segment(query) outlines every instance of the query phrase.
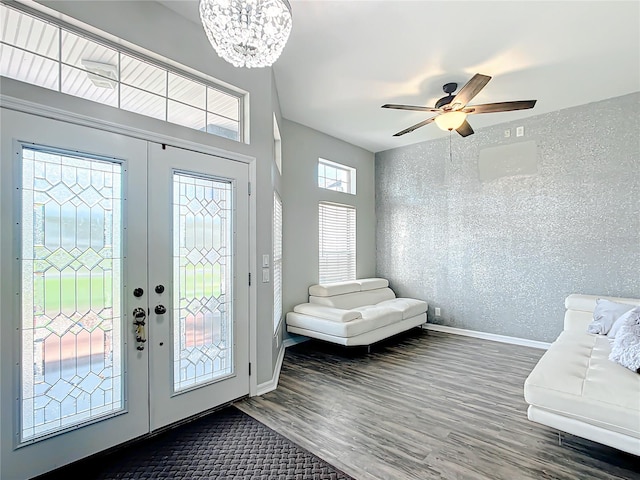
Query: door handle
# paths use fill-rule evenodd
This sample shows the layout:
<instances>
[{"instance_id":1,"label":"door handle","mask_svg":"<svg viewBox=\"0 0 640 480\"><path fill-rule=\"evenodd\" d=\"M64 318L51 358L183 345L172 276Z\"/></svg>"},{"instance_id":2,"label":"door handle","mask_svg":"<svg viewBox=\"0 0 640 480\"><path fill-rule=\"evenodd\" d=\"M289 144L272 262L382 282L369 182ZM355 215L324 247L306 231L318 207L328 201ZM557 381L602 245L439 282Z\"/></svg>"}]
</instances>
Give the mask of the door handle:
<instances>
[{"instance_id":1,"label":"door handle","mask_svg":"<svg viewBox=\"0 0 640 480\"><path fill-rule=\"evenodd\" d=\"M133 310L133 316L134 320L133 323L136 329L136 342L138 342L137 349L141 351L144 350L144 344L146 341L145 325L146 315L146 311L142 308L138 307Z\"/></svg>"}]
</instances>

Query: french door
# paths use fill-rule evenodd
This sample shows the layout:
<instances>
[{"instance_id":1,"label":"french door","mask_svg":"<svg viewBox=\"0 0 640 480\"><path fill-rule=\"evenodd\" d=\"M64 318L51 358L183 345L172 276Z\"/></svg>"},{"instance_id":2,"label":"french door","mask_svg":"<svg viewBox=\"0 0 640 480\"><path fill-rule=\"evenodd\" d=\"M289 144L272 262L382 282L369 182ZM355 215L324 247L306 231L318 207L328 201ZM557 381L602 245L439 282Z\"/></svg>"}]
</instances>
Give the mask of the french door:
<instances>
[{"instance_id":1,"label":"french door","mask_svg":"<svg viewBox=\"0 0 640 480\"><path fill-rule=\"evenodd\" d=\"M113 133L2 109L0 264L1 268L0 347L0 478L28 478L143 435L167 425L248 394L248 231L247 166L230 160L154 144Z\"/></svg>"}]
</instances>

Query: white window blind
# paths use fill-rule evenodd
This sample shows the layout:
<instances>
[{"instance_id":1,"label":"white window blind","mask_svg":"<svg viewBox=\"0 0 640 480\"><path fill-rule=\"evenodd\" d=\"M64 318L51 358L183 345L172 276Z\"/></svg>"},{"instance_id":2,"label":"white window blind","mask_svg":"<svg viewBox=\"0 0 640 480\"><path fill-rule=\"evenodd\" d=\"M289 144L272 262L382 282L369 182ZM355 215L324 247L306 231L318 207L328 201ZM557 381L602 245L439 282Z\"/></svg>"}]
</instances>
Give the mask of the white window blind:
<instances>
[{"instance_id":1,"label":"white window blind","mask_svg":"<svg viewBox=\"0 0 640 480\"><path fill-rule=\"evenodd\" d=\"M278 195L274 191L273 226L273 262L272 266L273 270L273 292L274 296L273 305L274 306L273 317L274 332L278 329L282 315L282 227L282 203Z\"/></svg>"},{"instance_id":2,"label":"white window blind","mask_svg":"<svg viewBox=\"0 0 640 480\"><path fill-rule=\"evenodd\" d=\"M319 283L326 283L356 279L356 208L349 206L323 202L319 202Z\"/></svg>"}]
</instances>

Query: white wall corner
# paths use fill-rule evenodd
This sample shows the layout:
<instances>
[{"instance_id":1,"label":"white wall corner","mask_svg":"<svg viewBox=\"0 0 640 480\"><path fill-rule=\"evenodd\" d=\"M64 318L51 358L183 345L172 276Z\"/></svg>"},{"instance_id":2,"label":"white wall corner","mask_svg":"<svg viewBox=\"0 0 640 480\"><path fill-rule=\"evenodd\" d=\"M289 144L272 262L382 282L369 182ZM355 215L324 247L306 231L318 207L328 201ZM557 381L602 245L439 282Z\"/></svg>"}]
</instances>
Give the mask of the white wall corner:
<instances>
[{"instance_id":1,"label":"white wall corner","mask_svg":"<svg viewBox=\"0 0 640 480\"><path fill-rule=\"evenodd\" d=\"M309 338L303 337L298 337L296 338L289 338L283 341L280 347L272 378L266 382L257 385L256 396L260 396L276 389L278 384L279 377L284 357L286 348L309 340Z\"/></svg>"}]
</instances>

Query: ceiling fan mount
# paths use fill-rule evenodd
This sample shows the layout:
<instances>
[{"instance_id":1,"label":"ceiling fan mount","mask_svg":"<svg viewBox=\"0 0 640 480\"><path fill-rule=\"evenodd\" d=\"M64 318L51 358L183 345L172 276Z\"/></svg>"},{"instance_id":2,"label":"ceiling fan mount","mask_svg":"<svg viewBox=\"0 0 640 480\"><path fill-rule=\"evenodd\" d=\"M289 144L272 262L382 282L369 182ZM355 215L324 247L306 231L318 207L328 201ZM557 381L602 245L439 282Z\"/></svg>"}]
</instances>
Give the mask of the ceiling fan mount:
<instances>
[{"instance_id":1,"label":"ceiling fan mount","mask_svg":"<svg viewBox=\"0 0 640 480\"><path fill-rule=\"evenodd\" d=\"M457 88L458 84L454 82L450 83L443 84L443 90L447 95L441 98L435 103L435 107L439 109L447 110L445 106L452 104L454 97L453 93Z\"/></svg>"},{"instance_id":2,"label":"ceiling fan mount","mask_svg":"<svg viewBox=\"0 0 640 480\"><path fill-rule=\"evenodd\" d=\"M423 126L434 122L444 130L455 130L464 137L475 133L466 119L468 114L492 113L528 109L535 107L536 100L515 101L476 105L472 106L467 104L488 84L491 77L486 75L476 74L459 90L457 94L453 95L457 88L458 84L454 82L443 84L443 90L447 95L439 99L433 107L409 105L385 104L382 108L428 112L436 112L437 115L421 122L397 133L393 136L400 136L413 131Z\"/></svg>"}]
</instances>

